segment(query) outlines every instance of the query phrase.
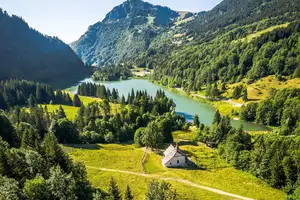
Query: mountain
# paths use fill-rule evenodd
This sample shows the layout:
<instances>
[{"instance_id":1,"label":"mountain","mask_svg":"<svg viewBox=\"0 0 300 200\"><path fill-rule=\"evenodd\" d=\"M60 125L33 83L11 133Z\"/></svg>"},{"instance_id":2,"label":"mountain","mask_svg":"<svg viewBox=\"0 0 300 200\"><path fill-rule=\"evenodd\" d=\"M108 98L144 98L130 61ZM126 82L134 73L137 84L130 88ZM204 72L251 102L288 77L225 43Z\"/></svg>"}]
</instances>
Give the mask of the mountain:
<instances>
[{"instance_id":1,"label":"mountain","mask_svg":"<svg viewBox=\"0 0 300 200\"><path fill-rule=\"evenodd\" d=\"M203 37L206 32L206 36L215 36L215 33L224 28L227 27L226 31L230 29L260 21L264 19L276 20L280 20L281 22L290 21L294 20L299 19L300 5L300 0L224 0L211 10L207 12L202 12L193 20L187 23L186 26L187 30L193 32L197 38Z\"/></svg>"},{"instance_id":2,"label":"mountain","mask_svg":"<svg viewBox=\"0 0 300 200\"><path fill-rule=\"evenodd\" d=\"M300 0L225 0L210 11L200 13L192 20L188 22L182 27L182 31L186 33L184 37L193 38L189 43L177 48L173 49L166 54L156 55L152 55L152 59L146 59L146 65L150 66L154 66L153 80L172 87L182 87L187 90L191 91L200 90L205 86L218 82L227 83L234 83L239 82L246 78L248 84L270 75L285 76L292 78L300 77L300 48L299 44L300 28Z\"/></svg>"},{"instance_id":3,"label":"mountain","mask_svg":"<svg viewBox=\"0 0 300 200\"><path fill-rule=\"evenodd\" d=\"M107 14L103 21L97 23L89 27L88 31L77 41L71 44L71 46L80 58L89 65L102 66L111 63L119 63L127 61L138 56L139 54L144 52L152 46L159 45L161 40L166 40L168 36L169 27L178 19L191 13L185 13L184 16L180 13L172 10L166 7L159 6L155 6L149 3L144 2L140 0L128 0L116 7L110 12Z\"/></svg>"},{"instance_id":4,"label":"mountain","mask_svg":"<svg viewBox=\"0 0 300 200\"><path fill-rule=\"evenodd\" d=\"M64 78L67 76L83 76L89 73L88 69L76 55L70 47L57 38L44 35L29 27L29 26L23 19L13 15L11 16L7 14L7 12L0 9L0 79L20 78L37 81L50 82L54 79Z\"/></svg>"}]
</instances>

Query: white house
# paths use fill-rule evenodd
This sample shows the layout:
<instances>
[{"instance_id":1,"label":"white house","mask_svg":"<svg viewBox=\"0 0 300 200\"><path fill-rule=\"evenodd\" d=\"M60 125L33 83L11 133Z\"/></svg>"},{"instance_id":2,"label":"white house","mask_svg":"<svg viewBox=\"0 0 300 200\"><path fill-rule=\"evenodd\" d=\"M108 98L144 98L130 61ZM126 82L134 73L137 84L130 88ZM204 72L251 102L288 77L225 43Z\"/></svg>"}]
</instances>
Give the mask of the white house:
<instances>
[{"instance_id":1,"label":"white house","mask_svg":"<svg viewBox=\"0 0 300 200\"><path fill-rule=\"evenodd\" d=\"M162 159L162 163L164 167L170 167L168 168L177 167L186 167L187 165L186 160L187 158L185 154L179 149L178 145L175 146L175 148L172 144L165 150L164 154L164 158Z\"/></svg>"}]
</instances>

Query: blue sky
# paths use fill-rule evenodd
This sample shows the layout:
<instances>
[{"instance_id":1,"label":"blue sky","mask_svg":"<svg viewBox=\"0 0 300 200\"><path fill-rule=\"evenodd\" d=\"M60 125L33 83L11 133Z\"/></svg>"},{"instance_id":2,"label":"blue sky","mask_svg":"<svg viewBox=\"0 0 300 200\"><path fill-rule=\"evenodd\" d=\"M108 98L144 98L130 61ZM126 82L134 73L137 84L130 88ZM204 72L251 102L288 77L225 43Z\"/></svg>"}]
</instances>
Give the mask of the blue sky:
<instances>
[{"instance_id":1,"label":"blue sky","mask_svg":"<svg viewBox=\"0 0 300 200\"><path fill-rule=\"evenodd\" d=\"M53 36L57 36L65 42L69 43L78 39L87 29L91 25L99 21L114 7L122 3L125 0L0 0L0 7L5 10L10 14L14 14L22 17L32 27L47 35ZM205 10L209 10L222 1L220 0L145 0L153 4L167 6L174 10L188 11L197 12Z\"/></svg>"}]
</instances>

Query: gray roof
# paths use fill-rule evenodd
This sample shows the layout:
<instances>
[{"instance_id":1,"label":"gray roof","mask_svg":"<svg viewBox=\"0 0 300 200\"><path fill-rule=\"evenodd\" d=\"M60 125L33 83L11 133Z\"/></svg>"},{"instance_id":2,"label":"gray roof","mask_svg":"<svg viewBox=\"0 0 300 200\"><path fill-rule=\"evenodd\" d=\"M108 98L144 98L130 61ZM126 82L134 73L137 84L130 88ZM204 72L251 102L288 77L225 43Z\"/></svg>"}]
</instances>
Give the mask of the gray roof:
<instances>
[{"instance_id":1,"label":"gray roof","mask_svg":"<svg viewBox=\"0 0 300 200\"><path fill-rule=\"evenodd\" d=\"M172 144L171 144L164 153L165 155L166 156L162 159L162 163L165 164L171 160L173 158L174 158L177 153L178 153L185 157L186 156L179 148L177 144L175 148ZM165 154L166 151L169 154ZM173 150L172 148L173 146Z\"/></svg>"},{"instance_id":2,"label":"gray roof","mask_svg":"<svg viewBox=\"0 0 300 200\"><path fill-rule=\"evenodd\" d=\"M170 145L164 152L164 154L165 156L174 151L175 147L171 144Z\"/></svg>"}]
</instances>

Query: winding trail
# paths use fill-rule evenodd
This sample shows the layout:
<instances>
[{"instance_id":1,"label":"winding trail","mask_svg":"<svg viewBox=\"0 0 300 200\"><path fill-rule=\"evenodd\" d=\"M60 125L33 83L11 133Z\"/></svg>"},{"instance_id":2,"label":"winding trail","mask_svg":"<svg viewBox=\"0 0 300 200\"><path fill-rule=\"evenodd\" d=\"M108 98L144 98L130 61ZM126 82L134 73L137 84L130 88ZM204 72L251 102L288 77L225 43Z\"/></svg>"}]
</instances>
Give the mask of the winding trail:
<instances>
[{"instance_id":1,"label":"winding trail","mask_svg":"<svg viewBox=\"0 0 300 200\"><path fill-rule=\"evenodd\" d=\"M215 193L235 198L235 199L246 200L254 200L254 199L237 195L235 194L230 193L217 189L200 185L184 179L176 178L172 178L162 177L159 175L154 175L141 173L128 171L118 170L114 169L100 168L90 166L86 166L86 168L97 170L112 172L114 172L126 174L138 176L149 178L153 178L162 180L167 181L172 181L180 183L197 188Z\"/></svg>"}]
</instances>

